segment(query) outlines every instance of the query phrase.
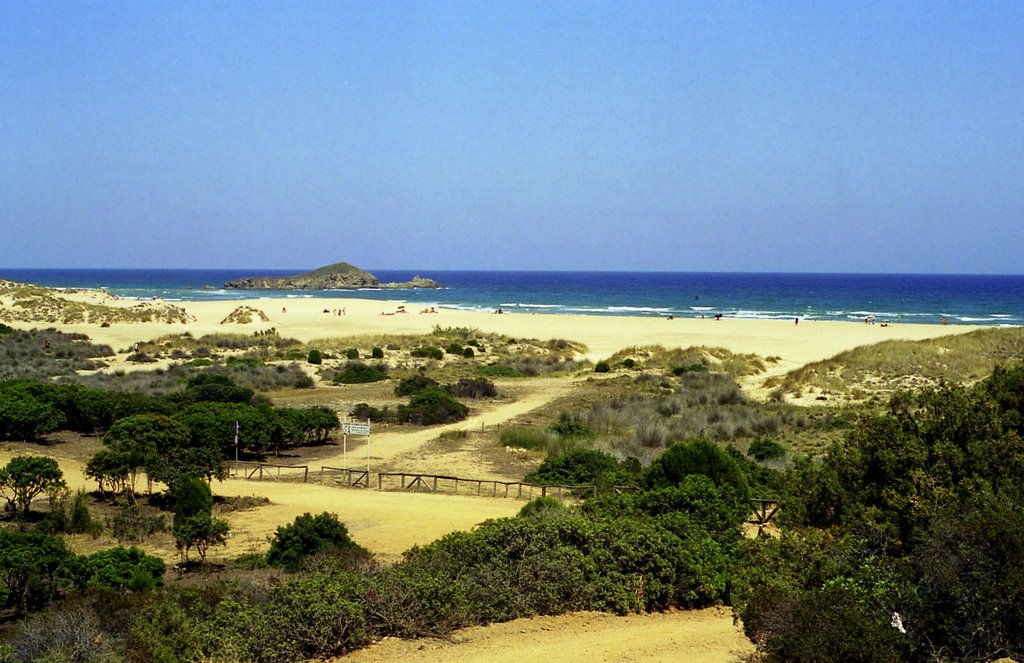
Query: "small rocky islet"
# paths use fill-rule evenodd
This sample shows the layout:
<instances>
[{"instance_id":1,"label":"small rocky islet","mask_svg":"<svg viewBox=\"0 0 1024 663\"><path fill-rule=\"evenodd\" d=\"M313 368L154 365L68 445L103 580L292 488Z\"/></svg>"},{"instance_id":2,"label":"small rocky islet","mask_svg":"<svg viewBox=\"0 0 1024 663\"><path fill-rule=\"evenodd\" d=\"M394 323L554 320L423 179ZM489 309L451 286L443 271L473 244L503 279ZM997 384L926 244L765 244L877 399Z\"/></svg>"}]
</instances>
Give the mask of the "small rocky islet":
<instances>
[{"instance_id":1,"label":"small rocky islet","mask_svg":"<svg viewBox=\"0 0 1024 663\"><path fill-rule=\"evenodd\" d=\"M400 290L413 289L441 289L443 285L431 279L417 276L408 282L382 283L374 274L345 262L340 262L297 275L278 277L251 277L232 280L225 283L223 287L227 289L280 290L325 290L375 288Z\"/></svg>"}]
</instances>

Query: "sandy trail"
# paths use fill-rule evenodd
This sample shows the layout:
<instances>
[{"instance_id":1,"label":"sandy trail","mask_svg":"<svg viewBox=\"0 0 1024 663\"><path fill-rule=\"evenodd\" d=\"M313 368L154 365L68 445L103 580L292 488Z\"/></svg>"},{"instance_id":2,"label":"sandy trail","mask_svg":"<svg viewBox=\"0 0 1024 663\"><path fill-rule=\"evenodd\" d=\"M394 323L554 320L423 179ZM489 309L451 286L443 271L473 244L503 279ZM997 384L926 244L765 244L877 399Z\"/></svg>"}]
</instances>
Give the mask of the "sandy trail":
<instances>
[{"instance_id":1,"label":"sandy trail","mask_svg":"<svg viewBox=\"0 0 1024 663\"><path fill-rule=\"evenodd\" d=\"M598 613L578 613L551 617L547 616L516 620L508 623L464 629L455 633L450 641L432 639L409 641L390 638L336 660L347 663L380 663L399 660L438 663L474 663L479 660L494 663L521 663L525 661L544 661L552 663L583 661L590 663L644 661L703 663L726 663L736 660L737 655L753 651L753 646L725 608L704 609L619 617Z\"/></svg>"},{"instance_id":2,"label":"sandy trail","mask_svg":"<svg viewBox=\"0 0 1024 663\"><path fill-rule=\"evenodd\" d=\"M542 406L568 393L577 380L569 377L552 378L531 378L526 389L515 401L498 405L481 413L469 417L461 422L408 432L387 431L373 433L371 440L371 462L394 462L404 456L412 454L424 445L435 440L445 431L469 431L502 424ZM363 437L351 437L348 441L348 451L352 456L352 467L360 467L359 463L366 460L366 443Z\"/></svg>"}]
</instances>

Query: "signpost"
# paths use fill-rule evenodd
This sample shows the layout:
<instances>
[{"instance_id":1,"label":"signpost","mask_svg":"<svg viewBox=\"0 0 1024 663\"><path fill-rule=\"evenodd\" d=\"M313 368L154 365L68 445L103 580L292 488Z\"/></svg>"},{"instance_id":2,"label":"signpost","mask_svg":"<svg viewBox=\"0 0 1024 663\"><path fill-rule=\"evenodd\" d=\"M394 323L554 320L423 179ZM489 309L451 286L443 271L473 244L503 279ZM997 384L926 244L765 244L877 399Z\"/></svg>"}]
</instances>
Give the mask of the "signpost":
<instances>
[{"instance_id":1,"label":"signpost","mask_svg":"<svg viewBox=\"0 0 1024 663\"><path fill-rule=\"evenodd\" d=\"M359 422L344 421L342 424L343 440L343 469L347 470L347 439L348 435L360 435L366 437L367 445L367 482L369 481L370 461L370 422L368 418L365 423Z\"/></svg>"}]
</instances>

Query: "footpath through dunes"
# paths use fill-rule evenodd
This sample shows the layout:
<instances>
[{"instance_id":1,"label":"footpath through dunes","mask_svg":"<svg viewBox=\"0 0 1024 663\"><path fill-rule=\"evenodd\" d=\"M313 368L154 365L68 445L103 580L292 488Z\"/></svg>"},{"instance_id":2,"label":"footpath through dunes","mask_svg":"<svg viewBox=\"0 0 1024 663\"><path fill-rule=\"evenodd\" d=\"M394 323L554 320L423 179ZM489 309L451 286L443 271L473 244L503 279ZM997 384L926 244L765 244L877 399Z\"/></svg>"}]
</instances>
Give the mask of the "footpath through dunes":
<instances>
[{"instance_id":1,"label":"footpath through dunes","mask_svg":"<svg viewBox=\"0 0 1024 663\"><path fill-rule=\"evenodd\" d=\"M537 617L459 630L446 640L430 639L404 640L389 638L335 660L339 663L384 663L397 660L430 663L475 663L482 660L497 663L522 663L526 661L543 661L547 663L664 662L695 663L729 663L754 651L754 646L744 635L728 608L718 607L709 609L622 616L591 612Z\"/></svg>"},{"instance_id":2,"label":"footpath through dunes","mask_svg":"<svg viewBox=\"0 0 1024 663\"><path fill-rule=\"evenodd\" d=\"M522 415L526 414L570 393L580 378L562 376L556 377L526 379L513 401L497 404L456 423L408 431L375 427L371 440L371 463L384 463L393 468L414 471L444 473L472 478L500 478L508 480L517 480L522 477L504 477L479 476L481 468L471 463L458 462L447 456L435 463L420 453L424 446L436 440L444 433L452 431L475 431L487 427L500 426ZM360 453L365 460L365 439L360 437L349 438L348 451L353 455L352 466L359 468ZM402 466L405 460L409 460L410 466ZM432 467L423 467L425 462Z\"/></svg>"}]
</instances>

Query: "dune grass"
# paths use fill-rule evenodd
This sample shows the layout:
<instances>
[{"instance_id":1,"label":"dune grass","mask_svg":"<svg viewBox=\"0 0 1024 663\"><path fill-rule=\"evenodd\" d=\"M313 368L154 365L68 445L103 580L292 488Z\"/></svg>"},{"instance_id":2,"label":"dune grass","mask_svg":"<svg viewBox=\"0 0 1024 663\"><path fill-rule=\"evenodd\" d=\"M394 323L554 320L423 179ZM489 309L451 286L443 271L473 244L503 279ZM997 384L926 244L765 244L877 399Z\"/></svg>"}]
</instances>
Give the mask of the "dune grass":
<instances>
[{"instance_id":1,"label":"dune grass","mask_svg":"<svg viewBox=\"0 0 1024 663\"><path fill-rule=\"evenodd\" d=\"M610 366L614 367L632 364L633 368L665 370L691 370L696 369L728 374L734 377L757 374L766 370L767 365L779 360L775 357L764 358L758 355L734 353L723 348L702 346L668 349L660 345L648 345L625 348L614 354L607 360Z\"/></svg>"},{"instance_id":2,"label":"dune grass","mask_svg":"<svg viewBox=\"0 0 1024 663\"><path fill-rule=\"evenodd\" d=\"M970 384L989 375L997 364L1024 358L1024 328L986 329L919 341L894 340L852 349L829 359L812 363L766 382L767 387L777 389L779 394L796 394L810 388L825 392L863 398L875 394L945 382Z\"/></svg>"}]
</instances>

